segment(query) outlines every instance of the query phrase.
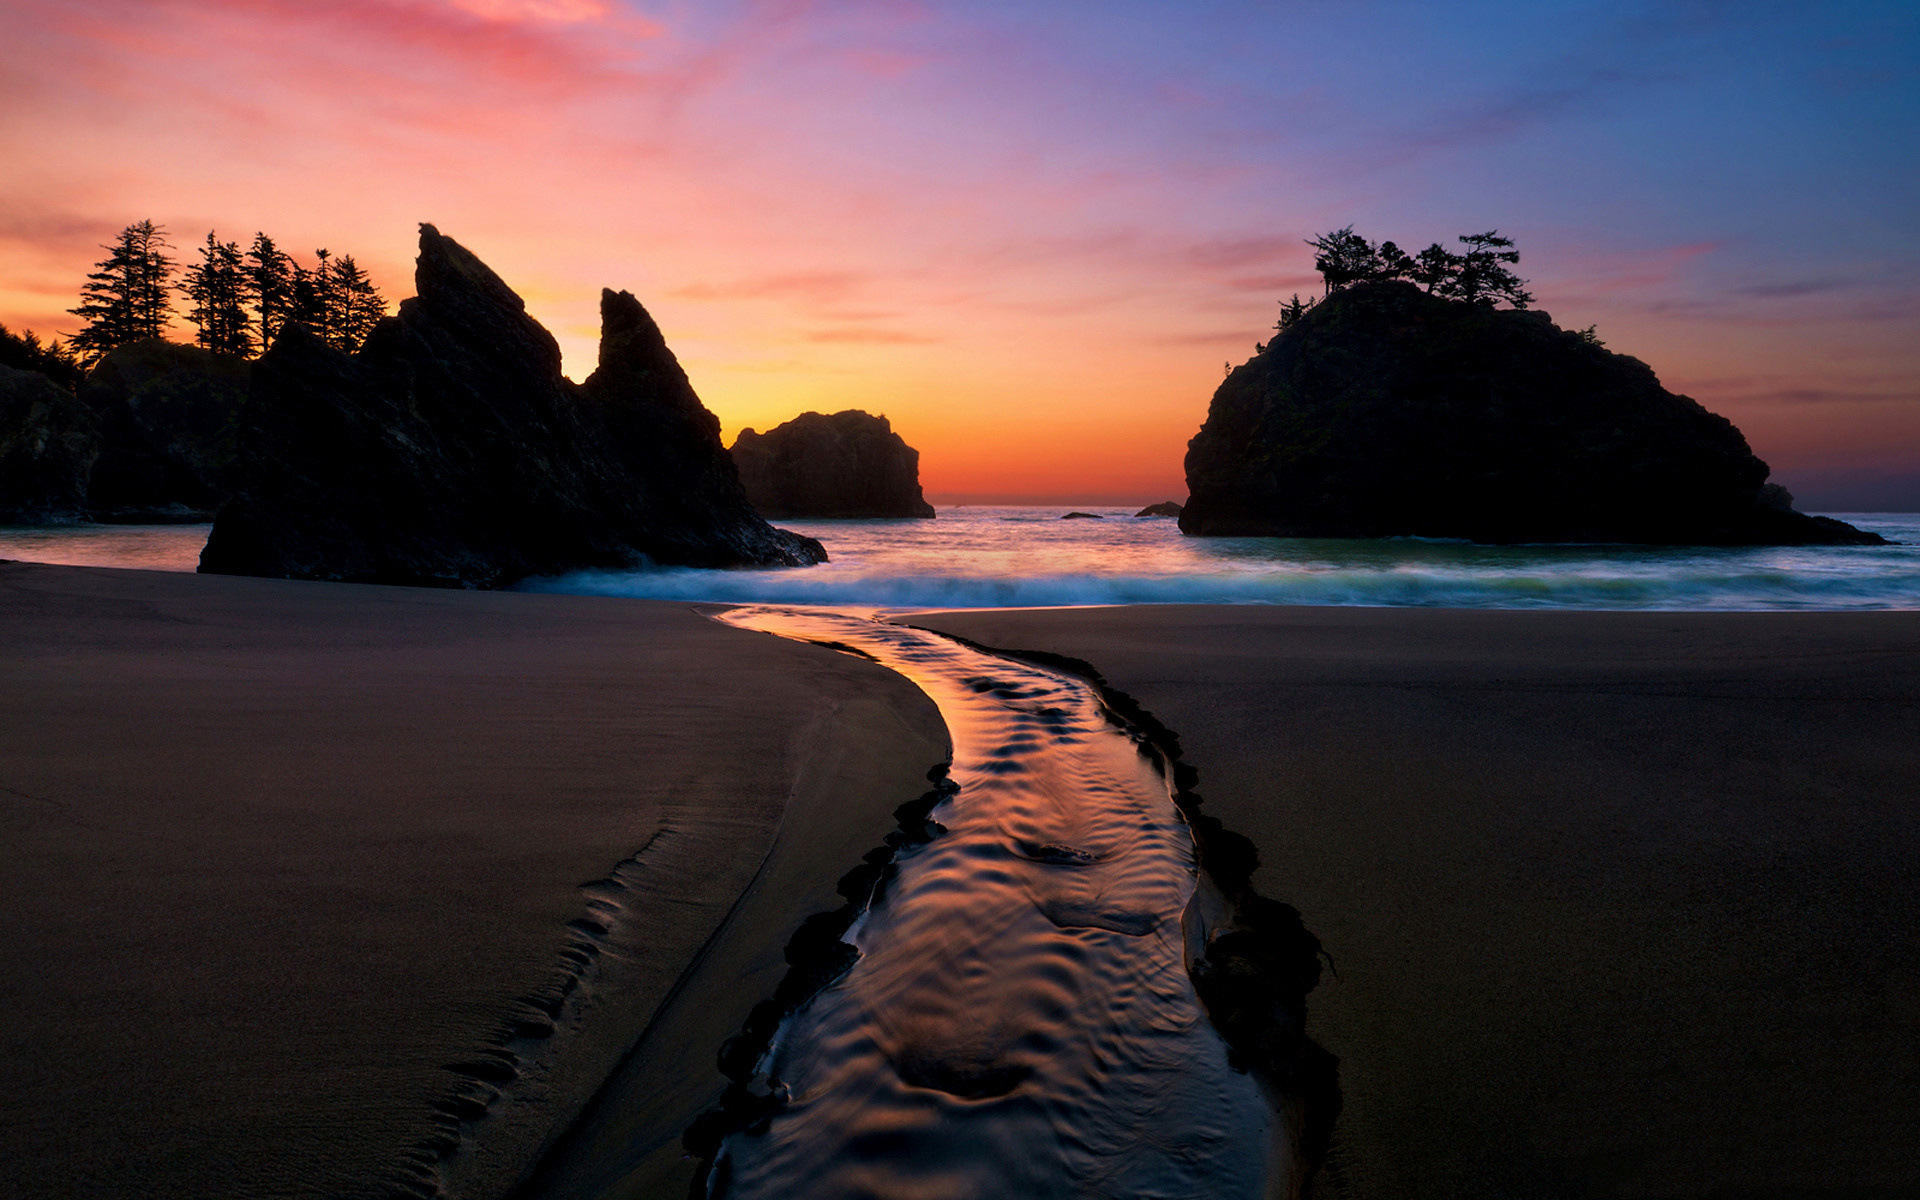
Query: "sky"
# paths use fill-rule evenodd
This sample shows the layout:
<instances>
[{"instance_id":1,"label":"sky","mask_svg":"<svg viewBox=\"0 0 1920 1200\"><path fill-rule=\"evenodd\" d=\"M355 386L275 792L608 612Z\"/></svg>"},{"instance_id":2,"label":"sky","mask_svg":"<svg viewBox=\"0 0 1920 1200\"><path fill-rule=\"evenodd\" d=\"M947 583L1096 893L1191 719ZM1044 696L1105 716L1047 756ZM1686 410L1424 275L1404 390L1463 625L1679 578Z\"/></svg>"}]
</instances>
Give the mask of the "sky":
<instances>
[{"instance_id":1,"label":"sky","mask_svg":"<svg viewBox=\"0 0 1920 1200\"><path fill-rule=\"evenodd\" d=\"M1732 419L1808 510L1920 510L1920 5L1693 0L1502 3L991 3L555 0L0 0L0 324L59 335L102 242L140 218L162 223L184 255L209 232L244 242L261 229L310 263L313 247L354 255L393 301L409 295L417 223L428 220L489 262L559 339L575 379L593 369L600 288L630 289L649 307L727 437L811 410L883 412L921 455L923 485L935 500L1132 503L1184 497L1182 457L1224 372L1270 334L1280 299L1319 289L1305 237L1343 226L1413 247L1495 227L1516 241L1539 308L1652 365L1664 383Z\"/></svg>"}]
</instances>

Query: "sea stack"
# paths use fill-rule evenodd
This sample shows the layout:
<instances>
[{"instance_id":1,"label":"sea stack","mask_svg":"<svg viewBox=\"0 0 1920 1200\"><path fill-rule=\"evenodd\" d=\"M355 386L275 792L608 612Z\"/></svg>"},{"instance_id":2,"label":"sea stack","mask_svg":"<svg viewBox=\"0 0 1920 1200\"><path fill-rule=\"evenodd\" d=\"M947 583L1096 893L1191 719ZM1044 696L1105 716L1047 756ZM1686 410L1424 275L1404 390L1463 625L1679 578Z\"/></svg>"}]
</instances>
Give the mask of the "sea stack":
<instances>
[{"instance_id":1,"label":"sea stack","mask_svg":"<svg viewBox=\"0 0 1920 1200\"><path fill-rule=\"evenodd\" d=\"M1221 383L1185 459L1190 496L1179 523L1186 534L1309 537L1427 536L1495 543L1600 542L1683 545L1874 544L1883 540L1842 522L1793 511L1735 425L1686 397L1667 392L1644 362L1606 350L1591 336L1559 329L1544 312L1504 310L1431 296L1409 282L1363 283L1334 293L1309 310Z\"/></svg>"},{"instance_id":2,"label":"sea stack","mask_svg":"<svg viewBox=\"0 0 1920 1200\"><path fill-rule=\"evenodd\" d=\"M602 293L603 338L599 368L584 387L563 377L558 345L498 276L458 243L423 224L413 297L374 329L357 355L343 355L300 326L290 326L254 367L253 391L241 432L236 494L220 511L199 567L205 573L465 587L503 587L530 576L655 563L701 566L799 566L825 560L818 542L767 525L750 507L718 435L718 421L701 404L647 312L628 293Z\"/></svg>"},{"instance_id":3,"label":"sea stack","mask_svg":"<svg viewBox=\"0 0 1920 1200\"><path fill-rule=\"evenodd\" d=\"M831 414L807 412L762 434L744 428L734 443L732 454L751 503L765 518L934 518L935 508L924 499L918 477L919 453L892 430L887 418L854 409Z\"/></svg>"}]
</instances>

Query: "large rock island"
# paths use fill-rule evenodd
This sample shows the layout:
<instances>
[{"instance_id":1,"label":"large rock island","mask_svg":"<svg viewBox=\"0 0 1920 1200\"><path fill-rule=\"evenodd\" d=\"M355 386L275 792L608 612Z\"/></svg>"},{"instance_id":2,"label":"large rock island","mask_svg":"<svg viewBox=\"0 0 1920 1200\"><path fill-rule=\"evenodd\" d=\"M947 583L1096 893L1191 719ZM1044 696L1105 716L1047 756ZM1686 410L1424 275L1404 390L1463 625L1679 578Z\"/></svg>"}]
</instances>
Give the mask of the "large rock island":
<instances>
[{"instance_id":1,"label":"large rock island","mask_svg":"<svg viewBox=\"0 0 1920 1200\"><path fill-rule=\"evenodd\" d=\"M748 427L737 438L731 452L750 500L763 517L776 518L934 518L935 510L923 497L918 475L919 454L891 429L888 419L854 409L831 414L807 412L762 434Z\"/></svg>"},{"instance_id":2,"label":"large rock island","mask_svg":"<svg viewBox=\"0 0 1920 1200\"><path fill-rule=\"evenodd\" d=\"M564 378L558 345L498 276L458 243L423 224L416 273L417 294L373 330L358 353L348 356L292 325L257 363L239 442L235 495L218 513L199 570L212 573L443 586L500 587L530 576L642 562L716 567L808 565L826 558L818 542L770 526L752 510L720 438L718 421L701 403L651 318L630 293L603 292L599 367L583 386Z\"/></svg>"},{"instance_id":3,"label":"large rock island","mask_svg":"<svg viewBox=\"0 0 1920 1200\"><path fill-rule=\"evenodd\" d=\"M1309 309L1220 385L1185 460L1191 497L1179 520L1186 534L1312 537L1429 536L1492 542L1613 542L1669 544L1872 544L1883 540L1835 520L1797 513L1733 423L1662 387L1645 363L1607 350L1589 335L1561 330L1543 312L1506 310L1431 296L1409 282L1370 282L1340 290Z\"/></svg>"}]
</instances>

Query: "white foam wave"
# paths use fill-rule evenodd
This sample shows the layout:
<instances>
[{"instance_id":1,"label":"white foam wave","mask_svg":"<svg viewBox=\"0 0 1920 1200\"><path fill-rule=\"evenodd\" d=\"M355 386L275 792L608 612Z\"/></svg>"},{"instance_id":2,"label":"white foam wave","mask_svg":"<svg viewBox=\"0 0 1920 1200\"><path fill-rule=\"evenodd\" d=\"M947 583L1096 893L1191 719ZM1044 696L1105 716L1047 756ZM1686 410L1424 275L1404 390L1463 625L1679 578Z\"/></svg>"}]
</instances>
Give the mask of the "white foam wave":
<instances>
[{"instance_id":1,"label":"white foam wave","mask_svg":"<svg viewBox=\"0 0 1920 1200\"><path fill-rule=\"evenodd\" d=\"M843 570L723 571L672 568L586 572L529 582L527 590L712 602L854 605L889 609L1063 606L1175 603L1687 610L1790 610L1920 608L1920 568L1901 571L1725 569L1664 563L1624 569L1456 569L1425 567L1253 570L1181 575L1116 575L1081 573L1011 575Z\"/></svg>"}]
</instances>

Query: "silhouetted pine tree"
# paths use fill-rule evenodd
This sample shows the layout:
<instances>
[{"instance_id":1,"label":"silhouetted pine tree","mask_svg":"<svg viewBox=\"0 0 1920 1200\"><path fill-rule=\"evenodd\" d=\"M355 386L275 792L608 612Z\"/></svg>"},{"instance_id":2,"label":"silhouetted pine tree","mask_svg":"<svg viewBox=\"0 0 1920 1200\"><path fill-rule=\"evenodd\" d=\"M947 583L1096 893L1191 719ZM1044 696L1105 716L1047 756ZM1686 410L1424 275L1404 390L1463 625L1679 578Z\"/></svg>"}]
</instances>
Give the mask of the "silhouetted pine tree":
<instances>
[{"instance_id":1,"label":"silhouetted pine tree","mask_svg":"<svg viewBox=\"0 0 1920 1200\"><path fill-rule=\"evenodd\" d=\"M1517 264L1519 257L1512 240L1498 235L1496 229L1485 233L1461 236L1458 240L1467 245L1467 253L1459 258L1460 267L1447 294L1453 298L1492 306L1503 299L1516 309L1525 309L1534 297L1523 289L1525 281L1506 268L1508 264Z\"/></svg>"},{"instance_id":2,"label":"silhouetted pine tree","mask_svg":"<svg viewBox=\"0 0 1920 1200\"><path fill-rule=\"evenodd\" d=\"M279 250L273 240L263 233L256 233L244 266L248 300L253 310L258 344L262 351L271 346L291 314L294 303L294 275L296 266L290 256Z\"/></svg>"},{"instance_id":3,"label":"silhouetted pine tree","mask_svg":"<svg viewBox=\"0 0 1920 1200\"><path fill-rule=\"evenodd\" d=\"M1315 266L1322 274L1327 293L1360 283L1406 278L1425 288L1429 293L1455 300L1491 306L1503 301L1518 309L1525 309L1534 298L1508 266L1520 260L1511 240L1498 235L1497 230L1458 238L1468 248L1465 254L1454 254L1436 242L1412 258L1390 241L1375 246L1348 227L1307 240L1316 251Z\"/></svg>"},{"instance_id":4,"label":"silhouetted pine tree","mask_svg":"<svg viewBox=\"0 0 1920 1200\"><path fill-rule=\"evenodd\" d=\"M211 230L199 250L202 259L186 269L181 290L193 304L187 318L198 328L196 341L215 353L244 358L250 356L254 345L246 303L248 290L244 259L236 242L218 242Z\"/></svg>"},{"instance_id":5,"label":"silhouetted pine tree","mask_svg":"<svg viewBox=\"0 0 1920 1200\"><path fill-rule=\"evenodd\" d=\"M77 390L86 371L75 354L57 339L45 344L31 330L16 334L0 324L0 364L17 370L34 371L45 375L69 390Z\"/></svg>"},{"instance_id":6,"label":"silhouetted pine tree","mask_svg":"<svg viewBox=\"0 0 1920 1200\"><path fill-rule=\"evenodd\" d=\"M118 346L144 338L161 337L171 317L171 282L174 260L164 252L171 247L162 228L145 219L124 229L109 249L109 257L98 263L83 287L80 306L68 311L86 321L86 327L68 342L89 364Z\"/></svg>"},{"instance_id":7,"label":"silhouetted pine tree","mask_svg":"<svg viewBox=\"0 0 1920 1200\"><path fill-rule=\"evenodd\" d=\"M1461 265L1460 256L1454 254L1438 243L1434 243L1417 255L1408 277L1431 294L1443 294L1450 281L1457 276Z\"/></svg>"},{"instance_id":8,"label":"silhouetted pine tree","mask_svg":"<svg viewBox=\"0 0 1920 1200\"><path fill-rule=\"evenodd\" d=\"M343 255L334 261L332 268L333 292L337 308L334 336L328 340L343 352L352 353L356 351L377 322L386 315L384 299L365 273L349 255Z\"/></svg>"},{"instance_id":9,"label":"silhouetted pine tree","mask_svg":"<svg viewBox=\"0 0 1920 1200\"><path fill-rule=\"evenodd\" d=\"M1314 305L1315 301L1311 298L1304 300L1295 292L1290 301L1282 302L1280 318L1276 327L1276 331L1284 331L1290 328L1302 318Z\"/></svg>"},{"instance_id":10,"label":"silhouetted pine tree","mask_svg":"<svg viewBox=\"0 0 1920 1200\"><path fill-rule=\"evenodd\" d=\"M290 323L300 323L317 332L321 318L312 273L296 261L289 259L290 270L289 287L289 305L283 325Z\"/></svg>"},{"instance_id":11,"label":"silhouetted pine tree","mask_svg":"<svg viewBox=\"0 0 1920 1200\"><path fill-rule=\"evenodd\" d=\"M305 325L330 344L335 344L340 304L336 289L332 257L328 250L321 248L315 252L316 266L310 271L295 264L293 268L292 290L293 300L290 318Z\"/></svg>"},{"instance_id":12,"label":"silhouetted pine tree","mask_svg":"<svg viewBox=\"0 0 1920 1200\"><path fill-rule=\"evenodd\" d=\"M1379 268L1377 250L1365 238L1355 234L1351 225L1342 229L1310 239L1306 243L1316 249L1315 267L1323 276L1326 293L1375 278Z\"/></svg>"},{"instance_id":13,"label":"silhouetted pine tree","mask_svg":"<svg viewBox=\"0 0 1920 1200\"><path fill-rule=\"evenodd\" d=\"M1388 279L1411 278L1416 268L1415 260L1408 255L1392 241L1388 240L1381 243L1376 254L1374 275L1375 279Z\"/></svg>"}]
</instances>

